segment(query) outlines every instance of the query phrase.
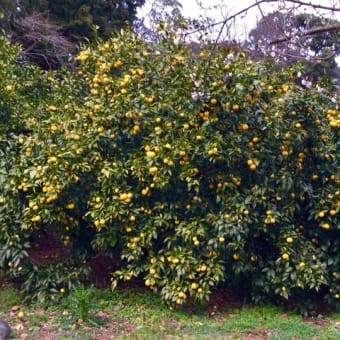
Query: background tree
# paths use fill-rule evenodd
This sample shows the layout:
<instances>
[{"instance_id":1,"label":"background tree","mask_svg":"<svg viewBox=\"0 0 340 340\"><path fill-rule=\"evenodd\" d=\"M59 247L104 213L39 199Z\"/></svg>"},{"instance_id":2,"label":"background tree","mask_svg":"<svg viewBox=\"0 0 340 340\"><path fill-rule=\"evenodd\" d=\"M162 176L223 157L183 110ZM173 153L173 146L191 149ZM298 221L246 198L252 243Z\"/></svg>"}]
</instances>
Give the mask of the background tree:
<instances>
[{"instance_id":1,"label":"background tree","mask_svg":"<svg viewBox=\"0 0 340 340\"><path fill-rule=\"evenodd\" d=\"M156 41L160 39L164 30L166 25L170 25L173 27L177 27L183 24L184 18L182 12L182 6L180 2L176 0L162 0L160 1L154 0L148 4L147 9L147 14L135 21L134 26L134 30L144 39L150 41Z\"/></svg>"},{"instance_id":2,"label":"background tree","mask_svg":"<svg viewBox=\"0 0 340 340\"><path fill-rule=\"evenodd\" d=\"M64 35L77 43L84 38L93 39L93 31L92 26L95 25L99 26L99 35L104 38L108 38L114 30L118 30L123 27L132 23L136 18L137 8L143 5L146 0L98 0L94 1L86 0L38 0L34 1L28 0L23 0L19 2L23 13L31 14L34 12L48 12L49 18L64 28Z\"/></svg>"},{"instance_id":3,"label":"background tree","mask_svg":"<svg viewBox=\"0 0 340 340\"><path fill-rule=\"evenodd\" d=\"M324 18L311 14L294 14L294 12L284 12L276 11L265 16L259 21L255 29L252 30L249 35L250 41L249 46L255 58L264 58L268 56L275 57L281 65L287 65L300 60L304 61L306 65L306 72L309 76L311 80L315 80L322 76L330 76L334 75L334 71L337 66L335 58L340 52L339 38L340 24L336 21Z\"/></svg>"},{"instance_id":4,"label":"background tree","mask_svg":"<svg viewBox=\"0 0 340 340\"><path fill-rule=\"evenodd\" d=\"M62 65L68 64L70 66L69 61L70 55L76 51L75 45L62 34L62 28L39 13L33 13L22 18L19 25L17 25L17 34L12 36L12 41L20 44L24 48L21 54L24 60L35 63L44 69L48 69L50 70L59 68Z\"/></svg>"},{"instance_id":5,"label":"background tree","mask_svg":"<svg viewBox=\"0 0 340 340\"><path fill-rule=\"evenodd\" d=\"M117 31L132 24L136 18L137 8L143 5L146 0L113 0L109 1L103 0L92 1L88 0L22 0L18 2L6 0L0 0L0 27L10 34L12 41L20 43L24 48L23 54L26 59L37 64L46 69L54 69L65 63L73 52L77 44L94 38L94 25L99 27L97 32L100 37L107 39L113 31Z\"/></svg>"},{"instance_id":6,"label":"background tree","mask_svg":"<svg viewBox=\"0 0 340 340\"><path fill-rule=\"evenodd\" d=\"M136 12L138 7L143 5L146 0L124 0L126 1L114 0L108 1L102 0L92 1L86 0L70 1L49 1L49 10L52 15L66 27L66 34L72 39L78 40L84 37L91 39L93 36L93 32L91 26L95 25L99 26L99 35L104 38L108 38L114 30L118 30L121 28L131 24L136 18Z\"/></svg>"}]
</instances>

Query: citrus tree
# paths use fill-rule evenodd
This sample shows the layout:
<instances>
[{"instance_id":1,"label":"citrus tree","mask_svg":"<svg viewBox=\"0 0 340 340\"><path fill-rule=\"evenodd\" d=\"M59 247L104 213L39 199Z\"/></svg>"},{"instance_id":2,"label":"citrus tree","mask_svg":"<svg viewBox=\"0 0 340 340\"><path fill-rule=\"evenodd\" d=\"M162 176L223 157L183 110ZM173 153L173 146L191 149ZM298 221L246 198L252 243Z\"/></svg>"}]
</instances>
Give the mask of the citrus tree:
<instances>
[{"instance_id":1,"label":"citrus tree","mask_svg":"<svg viewBox=\"0 0 340 340\"><path fill-rule=\"evenodd\" d=\"M36 210L38 206L33 206L28 197L33 187L32 182L39 186L39 169L38 165L40 156L35 159L39 152L39 146L49 141L37 141L38 125L50 118L49 109L53 110L53 105L66 89L60 89L57 84L56 87L60 93L56 93L51 83L56 75L52 73L43 73L39 68L28 65L21 58L19 48L12 44L4 37L0 37L1 68L0 93L0 268L14 276L24 278L25 290L35 298L42 300L49 296L53 298L55 293L59 291L61 285L70 285L78 281L79 275L87 272L77 263L72 265L72 257L68 258L63 261L40 263L31 261L31 252L33 244L41 234L47 224L28 227L25 223L25 217L28 209ZM33 170L36 165L38 170Z\"/></svg>"},{"instance_id":2,"label":"citrus tree","mask_svg":"<svg viewBox=\"0 0 340 340\"><path fill-rule=\"evenodd\" d=\"M168 32L161 43L148 44L129 32L123 32L107 41L83 49L77 57L79 66L76 72L45 76L50 91L40 98L38 110L32 110L32 118L27 123L31 134L22 136L15 155L16 163L8 175L7 185L11 197L20 201L18 222L14 228L28 239L38 231L52 230L65 249L66 262L71 258L72 270L62 270L63 266L46 278L38 268L26 280L27 291L43 291L42 281L50 283L50 293L63 294L80 274L82 266L95 253L102 252L120 258L120 266L112 275L113 289L120 280L128 281L135 277L143 277L145 285L159 293L169 305L181 305L189 299L204 301L223 281L225 286L240 287L254 299L291 300L301 303L311 300L316 292L321 291L329 303L336 304L339 299L339 180L339 112L334 103L315 87L302 89L295 84L300 70L293 68L278 70L274 64L250 61L246 52L218 50L214 55L209 44L203 45L197 54ZM13 272L24 264L7 259L15 265L2 264ZM7 212L9 207L3 202L2 211ZM59 260L66 263L63 255ZM27 267L31 261L26 257Z\"/></svg>"},{"instance_id":3,"label":"citrus tree","mask_svg":"<svg viewBox=\"0 0 340 340\"><path fill-rule=\"evenodd\" d=\"M18 195L17 190L13 186L14 184L12 175L21 176L16 166L20 160L18 154L22 152L23 136L28 136L30 132L25 120L32 112L31 108L37 104L36 98L40 96L43 86L40 80L40 74L39 70L26 66L20 61L19 54L19 49L10 44L7 39L1 36L0 41L1 69L0 92L0 240L1 244L0 253L0 267L9 269L11 271L15 268L23 269L20 264L21 260L27 256L27 250L29 247L27 240L20 227L21 221L22 211L25 207L23 194Z\"/></svg>"}]
</instances>

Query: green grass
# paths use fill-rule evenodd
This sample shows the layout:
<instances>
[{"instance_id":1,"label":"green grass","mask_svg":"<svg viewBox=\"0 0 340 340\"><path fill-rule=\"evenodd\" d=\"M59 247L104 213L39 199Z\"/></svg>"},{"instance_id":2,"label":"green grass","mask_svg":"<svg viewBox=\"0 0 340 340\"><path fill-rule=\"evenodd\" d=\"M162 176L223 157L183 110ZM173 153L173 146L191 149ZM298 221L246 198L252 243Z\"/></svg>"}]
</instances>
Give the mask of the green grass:
<instances>
[{"instance_id":1,"label":"green grass","mask_svg":"<svg viewBox=\"0 0 340 340\"><path fill-rule=\"evenodd\" d=\"M28 334L30 338L41 338L47 334L52 335L60 340L72 339L96 339L99 335L103 338L130 339L241 339L247 335L249 340L257 334L264 339L327 339L331 340L340 338L340 313L334 313L317 320L321 325L315 323L306 323L300 316L272 306L245 306L235 309L228 306L215 311L213 315L203 307L196 308L192 311L180 310L171 311L164 305L159 297L143 289L131 288L119 289L114 292L90 288L86 288L81 294L86 297L86 302L89 310L87 321L83 322L79 320L80 316L79 305L77 301L80 292L75 293L56 306L51 305L46 309L36 305L26 306L20 306L26 315L23 320L18 318L17 312L13 313L12 306L19 306L22 300L19 292L9 284L2 284L0 294L0 318L8 320L14 330L13 339L19 338L22 333Z\"/></svg>"}]
</instances>

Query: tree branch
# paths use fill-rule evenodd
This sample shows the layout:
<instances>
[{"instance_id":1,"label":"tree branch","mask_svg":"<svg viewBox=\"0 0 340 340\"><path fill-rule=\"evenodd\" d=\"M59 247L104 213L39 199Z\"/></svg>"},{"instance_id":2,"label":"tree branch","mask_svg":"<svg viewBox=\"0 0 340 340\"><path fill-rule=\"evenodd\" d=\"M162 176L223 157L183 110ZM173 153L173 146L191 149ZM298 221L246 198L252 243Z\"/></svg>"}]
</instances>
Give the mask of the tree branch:
<instances>
[{"instance_id":1,"label":"tree branch","mask_svg":"<svg viewBox=\"0 0 340 340\"><path fill-rule=\"evenodd\" d=\"M323 27L319 27L313 28L297 34L300 37L307 36L325 32L336 31L340 30L340 24L336 24L336 25L327 26ZM280 43L291 40L295 36L284 36L286 37L281 37L277 39L270 41L269 44L272 45Z\"/></svg>"},{"instance_id":2,"label":"tree branch","mask_svg":"<svg viewBox=\"0 0 340 340\"><path fill-rule=\"evenodd\" d=\"M265 18L265 16L259 3L258 4L258 0L256 1L257 3L257 5L263 19L264 16Z\"/></svg>"},{"instance_id":3,"label":"tree branch","mask_svg":"<svg viewBox=\"0 0 340 340\"><path fill-rule=\"evenodd\" d=\"M307 2L298 0L285 0L288 2L294 3L303 6L312 7L316 9L321 9L325 10L336 11L340 12L340 8L339 7L337 8L334 6L326 6L322 5L314 4L310 1L311 2ZM271 0L269 1L263 1L266 2L274 2Z\"/></svg>"},{"instance_id":4,"label":"tree branch","mask_svg":"<svg viewBox=\"0 0 340 340\"><path fill-rule=\"evenodd\" d=\"M217 25L225 23L228 21L232 20L238 16L248 11L253 8L258 6L263 3L277 2L277 0L255 0L255 3L254 3L243 9L231 16L219 22L217 22L213 25ZM312 7L318 9L328 10L332 11L336 11L340 12L340 8L333 7L321 5L314 4L310 2L306 2L298 0L285 0L285 1L301 5L301 6L305 6Z\"/></svg>"},{"instance_id":5,"label":"tree branch","mask_svg":"<svg viewBox=\"0 0 340 340\"><path fill-rule=\"evenodd\" d=\"M337 54L334 52L322 57L321 56L313 57L309 57L307 60L306 57L304 56L302 56L291 54L284 52L279 52L280 55L286 57L291 58L289 59L301 60L305 61L308 60L310 62L323 61L327 61L335 57Z\"/></svg>"},{"instance_id":6,"label":"tree branch","mask_svg":"<svg viewBox=\"0 0 340 340\"><path fill-rule=\"evenodd\" d=\"M260 4L267 3L277 2L277 0L255 0L254 3L230 16L222 20L212 24L208 26L211 27L221 25L225 26L227 22L233 20L237 17L247 12L251 9L255 7L259 7ZM340 12L340 7L324 6L325 5L314 4L311 2L307 2L299 0L285 0L286 2L291 3L297 4L301 6L311 7L317 9L327 10L335 12ZM192 31L188 34L192 34L200 31L203 29L197 29Z\"/></svg>"}]
</instances>

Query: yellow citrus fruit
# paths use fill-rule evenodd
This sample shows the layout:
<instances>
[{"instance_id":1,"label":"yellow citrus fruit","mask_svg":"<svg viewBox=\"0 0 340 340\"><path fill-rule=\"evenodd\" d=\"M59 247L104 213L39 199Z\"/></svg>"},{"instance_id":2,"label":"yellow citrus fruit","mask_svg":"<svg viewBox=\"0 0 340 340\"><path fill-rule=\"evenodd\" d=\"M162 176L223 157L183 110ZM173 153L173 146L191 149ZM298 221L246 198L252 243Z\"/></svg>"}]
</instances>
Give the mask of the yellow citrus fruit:
<instances>
[{"instance_id":1,"label":"yellow citrus fruit","mask_svg":"<svg viewBox=\"0 0 340 340\"><path fill-rule=\"evenodd\" d=\"M158 169L156 166L153 166L149 168L149 172L150 174L154 174L157 173Z\"/></svg>"},{"instance_id":2,"label":"yellow citrus fruit","mask_svg":"<svg viewBox=\"0 0 340 340\"><path fill-rule=\"evenodd\" d=\"M144 197L145 196L149 193L149 188L147 187L143 189L142 188L141 193Z\"/></svg>"},{"instance_id":3,"label":"yellow citrus fruit","mask_svg":"<svg viewBox=\"0 0 340 340\"><path fill-rule=\"evenodd\" d=\"M54 156L52 156L48 158L47 162L48 164L52 164L57 162L57 158Z\"/></svg>"},{"instance_id":4,"label":"yellow citrus fruit","mask_svg":"<svg viewBox=\"0 0 340 340\"><path fill-rule=\"evenodd\" d=\"M330 225L327 223L323 223L321 226L323 229L328 230L330 229Z\"/></svg>"},{"instance_id":5,"label":"yellow citrus fruit","mask_svg":"<svg viewBox=\"0 0 340 340\"><path fill-rule=\"evenodd\" d=\"M320 218L323 218L325 216L325 212L324 211L320 211L318 214L319 219Z\"/></svg>"},{"instance_id":6,"label":"yellow citrus fruit","mask_svg":"<svg viewBox=\"0 0 340 340\"><path fill-rule=\"evenodd\" d=\"M207 270L207 266L206 265L202 265L200 268L200 272L201 271L203 272Z\"/></svg>"},{"instance_id":7,"label":"yellow citrus fruit","mask_svg":"<svg viewBox=\"0 0 340 340\"><path fill-rule=\"evenodd\" d=\"M25 315L23 311L19 311L17 315L19 319L20 317L20 319L24 318Z\"/></svg>"},{"instance_id":8,"label":"yellow citrus fruit","mask_svg":"<svg viewBox=\"0 0 340 340\"><path fill-rule=\"evenodd\" d=\"M71 203L67 204L66 208L70 210L71 210L75 208L75 204L74 203Z\"/></svg>"},{"instance_id":9,"label":"yellow citrus fruit","mask_svg":"<svg viewBox=\"0 0 340 340\"><path fill-rule=\"evenodd\" d=\"M233 258L236 262L237 261L240 259L240 255L235 253L234 255L233 253Z\"/></svg>"},{"instance_id":10,"label":"yellow citrus fruit","mask_svg":"<svg viewBox=\"0 0 340 340\"><path fill-rule=\"evenodd\" d=\"M318 175L314 174L311 176L311 177L313 181L316 181L318 179Z\"/></svg>"},{"instance_id":11,"label":"yellow citrus fruit","mask_svg":"<svg viewBox=\"0 0 340 340\"><path fill-rule=\"evenodd\" d=\"M285 254L282 254L282 258L283 260L288 261L289 259L289 255L287 253L283 253Z\"/></svg>"},{"instance_id":12,"label":"yellow citrus fruit","mask_svg":"<svg viewBox=\"0 0 340 340\"><path fill-rule=\"evenodd\" d=\"M41 221L41 217L38 215L34 216L31 218L32 223L33 222L40 222Z\"/></svg>"},{"instance_id":13,"label":"yellow citrus fruit","mask_svg":"<svg viewBox=\"0 0 340 340\"><path fill-rule=\"evenodd\" d=\"M191 285L191 289L194 290L198 289L198 284L196 283L192 283Z\"/></svg>"},{"instance_id":14,"label":"yellow citrus fruit","mask_svg":"<svg viewBox=\"0 0 340 340\"><path fill-rule=\"evenodd\" d=\"M146 154L147 157L151 159L153 159L156 155L157 154L153 151L147 151Z\"/></svg>"},{"instance_id":15,"label":"yellow citrus fruit","mask_svg":"<svg viewBox=\"0 0 340 340\"><path fill-rule=\"evenodd\" d=\"M185 293L181 291L182 292L179 292L178 296L180 297L178 298L186 299L186 297L187 297Z\"/></svg>"}]
</instances>

